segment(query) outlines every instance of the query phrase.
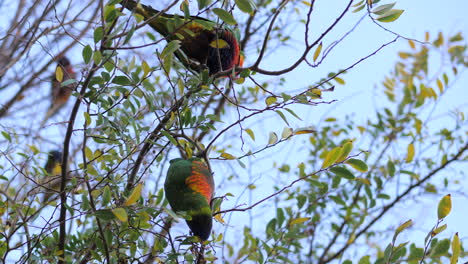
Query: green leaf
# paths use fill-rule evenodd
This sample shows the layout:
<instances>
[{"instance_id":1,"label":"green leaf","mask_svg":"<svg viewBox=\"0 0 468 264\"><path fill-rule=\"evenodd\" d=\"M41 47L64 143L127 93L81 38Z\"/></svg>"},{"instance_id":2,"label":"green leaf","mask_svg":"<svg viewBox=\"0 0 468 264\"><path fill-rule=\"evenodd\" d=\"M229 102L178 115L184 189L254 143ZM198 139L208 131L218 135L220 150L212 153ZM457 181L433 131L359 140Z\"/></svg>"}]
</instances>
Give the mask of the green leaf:
<instances>
[{"instance_id":1,"label":"green leaf","mask_svg":"<svg viewBox=\"0 0 468 264\"><path fill-rule=\"evenodd\" d=\"M368 264L372 263L370 261L370 256L368 255L366 255L362 257L361 258L358 263L359 264Z\"/></svg>"},{"instance_id":2,"label":"green leaf","mask_svg":"<svg viewBox=\"0 0 468 264\"><path fill-rule=\"evenodd\" d=\"M94 42L96 43L103 39L104 32L102 27L100 26L98 27L94 30Z\"/></svg>"},{"instance_id":3,"label":"green leaf","mask_svg":"<svg viewBox=\"0 0 468 264\"><path fill-rule=\"evenodd\" d=\"M343 167L333 167L329 169L331 170L330 171L336 175L350 180L354 179L355 177L350 171Z\"/></svg>"},{"instance_id":4,"label":"green leaf","mask_svg":"<svg viewBox=\"0 0 468 264\"><path fill-rule=\"evenodd\" d=\"M110 220L115 219L115 215L113 214L111 210L107 209L102 209L104 210L98 210L93 214L98 218L104 220Z\"/></svg>"},{"instance_id":5,"label":"green leaf","mask_svg":"<svg viewBox=\"0 0 468 264\"><path fill-rule=\"evenodd\" d=\"M283 108L290 113L292 115L297 118L297 119L302 121L302 119L292 110L288 108Z\"/></svg>"},{"instance_id":6,"label":"green leaf","mask_svg":"<svg viewBox=\"0 0 468 264\"><path fill-rule=\"evenodd\" d=\"M450 240L448 239L443 239L434 246L430 255L432 257L438 257L443 256L447 254L450 247Z\"/></svg>"},{"instance_id":7,"label":"green leaf","mask_svg":"<svg viewBox=\"0 0 468 264\"><path fill-rule=\"evenodd\" d=\"M176 146L178 143L176 139L168 132L164 130L162 130L161 133L163 135L168 139L171 143L172 144Z\"/></svg>"},{"instance_id":8,"label":"green leaf","mask_svg":"<svg viewBox=\"0 0 468 264\"><path fill-rule=\"evenodd\" d=\"M383 14L378 17L377 18L378 21L383 22L392 22L399 18L404 11L405 10L394 9L392 9L390 10L384 14Z\"/></svg>"},{"instance_id":9,"label":"green leaf","mask_svg":"<svg viewBox=\"0 0 468 264\"><path fill-rule=\"evenodd\" d=\"M355 169L361 172L366 172L368 170L368 166L367 165L364 161L357 159L348 159L345 163L351 166Z\"/></svg>"},{"instance_id":10,"label":"green leaf","mask_svg":"<svg viewBox=\"0 0 468 264\"><path fill-rule=\"evenodd\" d=\"M233 16L230 13L223 9L219 8L215 8L211 10L222 20L226 23L230 25L236 25L237 23L237 22Z\"/></svg>"},{"instance_id":11,"label":"green leaf","mask_svg":"<svg viewBox=\"0 0 468 264\"><path fill-rule=\"evenodd\" d=\"M161 58L165 58L169 55L171 55L180 48L180 40L175 40L171 41L166 45L161 54Z\"/></svg>"},{"instance_id":12,"label":"green leaf","mask_svg":"<svg viewBox=\"0 0 468 264\"><path fill-rule=\"evenodd\" d=\"M389 260L392 252L392 247L393 247L391 243L389 243L389 244L386 248L384 252L384 263L388 263Z\"/></svg>"},{"instance_id":13,"label":"green leaf","mask_svg":"<svg viewBox=\"0 0 468 264\"><path fill-rule=\"evenodd\" d=\"M128 32L125 37L123 44L127 44L131 39L134 34L135 30L136 30L135 26L131 26L129 30L126 32Z\"/></svg>"},{"instance_id":14,"label":"green leaf","mask_svg":"<svg viewBox=\"0 0 468 264\"><path fill-rule=\"evenodd\" d=\"M288 126L289 124L284 114L279 110L275 110L275 111L283 120Z\"/></svg>"},{"instance_id":15,"label":"green leaf","mask_svg":"<svg viewBox=\"0 0 468 264\"><path fill-rule=\"evenodd\" d=\"M410 245L410 253L408 257L408 261L415 261L420 260L424 255L424 250L421 248L417 248L414 244L414 243ZM413 262L409 262L411 263Z\"/></svg>"},{"instance_id":16,"label":"green leaf","mask_svg":"<svg viewBox=\"0 0 468 264\"><path fill-rule=\"evenodd\" d=\"M112 81L112 83L125 86L131 85L132 83L129 79L128 77L121 75L117 76L115 76Z\"/></svg>"},{"instance_id":17,"label":"green leaf","mask_svg":"<svg viewBox=\"0 0 468 264\"><path fill-rule=\"evenodd\" d=\"M277 211L277 215L276 218L278 222L278 226L281 226L285 219L285 216L283 210L281 208L277 208L276 213Z\"/></svg>"},{"instance_id":18,"label":"green leaf","mask_svg":"<svg viewBox=\"0 0 468 264\"><path fill-rule=\"evenodd\" d=\"M90 62L93 52L93 51L90 45L89 45L85 46L85 47L82 52L82 56L85 63L86 64L88 64Z\"/></svg>"},{"instance_id":19,"label":"green leaf","mask_svg":"<svg viewBox=\"0 0 468 264\"><path fill-rule=\"evenodd\" d=\"M200 10L204 8L209 4L211 3L211 0L199 0L197 1L198 3L198 9L200 9Z\"/></svg>"},{"instance_id":20,"label":"green leaf","mask_svg":"<svg viewBox=\"0 0 468 264\"><path fill-rule=\"evenodd\" d=\"M444 218L450 213L452 205L451 200L451 196L452 195L448 194L441 199L438 205L438 219L440 220Z\"/></svg>"},{"instance_id":21,"label":"green leaf","mask_svg":"<svg viewBox=\"0 0 468 264\"><path fill-rule=\"evenodd\" d=\"M110 189L108 185L107 184L104 188L102 198L102 206L104 206L104 207L108 205L111 199L111 193Z\"/></svg>"},{"instance_id":22,"label":"green leaf","mask_svg":"<svg viewBox=\"0 0 468 264\"><path fill-rule=\"evenodd\" d=\"M394 163L390 160L388 160L387 164L387 168L389 175L393 177L395 174L395 169L396 171Z\"/></svg>"},{"instance_id":23,"label":"green leaf","mask_svg":"<svg viewBox=\"0 0 468 264\"><path fill-rule=\"evenodd\" d=\"M235 0L235 2L237 6L242 12L247 13L251 15L252 15L254 10L253 3L250 2L252 1L246 0Z\"/></svg>"},{"instance_id":24,"label":"green leaf","mask_svg":"<svg viewBox=\"0 0 468 264\"><path fill-rule=\"evenodd\" d=\"M387 12L393 8L395 4L395 1L394 3L381 5L373 9L372 12L373 13L377 15L381 15Z\"/></svg>"},{"instance_id":25,"label":"green leaf","mask_svg":"<svg viewBox=\"0 0 468 264\"><path fill-rule=\"evenodd\" d=\"M2 136L7 140L10 142L11 142L11 138L10 134L4 131L1 131Z\"/></svg>"},{"instance_id":26,"label":"green leaf","mask_svg":"<svg viewBox=\"0 0 468 264\"><path fill-rule=\"evenodd\" d=\"M98 49L93 55L93 60L96 65L99 65L101 61L102 57L102 55L100 51Z\"/></svg>"}]
</instances>

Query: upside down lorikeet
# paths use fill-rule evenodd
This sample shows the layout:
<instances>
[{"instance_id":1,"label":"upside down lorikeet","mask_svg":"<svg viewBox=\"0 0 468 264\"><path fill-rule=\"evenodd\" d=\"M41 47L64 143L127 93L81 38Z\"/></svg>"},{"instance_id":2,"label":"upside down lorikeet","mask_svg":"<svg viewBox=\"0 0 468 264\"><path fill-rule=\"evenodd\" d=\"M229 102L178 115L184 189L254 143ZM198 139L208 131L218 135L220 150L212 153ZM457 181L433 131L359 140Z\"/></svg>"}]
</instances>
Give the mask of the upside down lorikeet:
<instances>
[{"instance_id":1,"label":"upside down lorikeet","mask_svg":"<svg viewBox=\"0 0 468 264\"><path fill-rule=\"evenodd\" d=\"M54 115L65 105L74 89L75 84L70 84L62 86L62 83L68 80L76 78L76 74L68 58L62 57L58 59L56 69L53 76L51 78L51 95L50 93L51 102L50 106L42 123L41 126L42 127L48 119Z\"/></svg>"},{"instance_id":2,"label":"upside down lorikeet","mask_svg":"<svg viewBox=\"0 0 468 264\"><path fill-rule=\"evenodd\" d=\"M209 238L212 226L212 211L210 203L214 193L214 181L211 173L206 164L197 158L185 159L178 158L170 161L170 166L168 170L164 186L165 194L168 201L174 211L177 212L185 211L192 219L186 221L192 232L203 240L207 240Z\"/></svg>"},{"instance_id":3,"label":"upside down lorikeet","mask_svg":"<svg viewBox=\"0 0 468 264\"><path fill-rule=\"evenodd\" d=\"M243 57L240 52L240 48L239 43L234 34L229 28L221 27L215 22L198 16L192 16L188 19L184 21L184 17L163 13L148 6L140 4L133 0L125 0L121 3L126 8L135 12L143 16L145 20L151 19L148 24L154 29L166 38L167 41L180 40L181 44L180 48L188 58L179 52L175 52L177 57L186 67L196 70L200 70L202 65L206 65L211 75L221 71L231 70L234 67L243 65Z\"/></svg>"}]
</instances>

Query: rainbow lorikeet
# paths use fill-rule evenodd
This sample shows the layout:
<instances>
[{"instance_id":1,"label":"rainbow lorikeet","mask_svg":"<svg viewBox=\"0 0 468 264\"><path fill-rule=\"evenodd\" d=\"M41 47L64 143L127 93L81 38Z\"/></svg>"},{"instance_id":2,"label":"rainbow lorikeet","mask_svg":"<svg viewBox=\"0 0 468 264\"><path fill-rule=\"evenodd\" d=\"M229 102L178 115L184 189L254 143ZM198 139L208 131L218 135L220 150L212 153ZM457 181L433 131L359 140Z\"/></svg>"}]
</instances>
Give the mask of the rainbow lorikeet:
<instances>
[{"instance_id":1,"label":"rainbow lorikeet","mask_svg":"<svg viewBox=\"0 0 468 264\"><path fill-rule=\"evenodd\" d=\"M76 78L76 74L68 58L62 56L57 62L55 73L52 77L51 88L51 95L50 93L51 100L51 104L41 125L42 126L47 120L49 118L56 114L67 102L76 84L69 84L62 87L62 83L68 80Z\"/></svg>"},{"instance_id":2,"label":"rainbow lorikeet","mask_svg":"<svg viewBox=\"0 0 468 264\"><path fill-rule=\"evenodd\" d=\"M145 20L151 19L148 24L154 29L166 38L167 41L180 40L180 48L184 54L176 52L177 58L187 67L196 70L200 70L202 65L206 65L211 75L221 71L229 70L237 66L242 67L243 63L243 56L240 52L240 45L233 32L229 28L221 27L215 22L198 16L192 16L186 20L182 17L175 15L163 13L148 6L140 4L133 0L123 0L122 5L126 8L143 16Z\"/></svg>"},{"instance_id":3,"label":"rainbow lorikeet","mask_svg":"<svg viewBox=\"0 0 468 264\"><path fill-rule=\"evenodd\" d=\"M43 204L49 201L50 197L59 191L61 182L62 158L63 155L62 152L55 150L48 152L48 158L44 168L47 174L45 178L41 181L41 185L44 185L45 191L43 199Z\"/></svg>"},{"instance_id":4,"label":"rainbow lorikeet","mask_svg":"<svg viewBox=\"0 0 468 264\"><path fill-rule=\"evenodd\" d=\"M164 186L165 194L168 201L172 209L176 212L184 211L192 219L186 221L192 232L203 240L208 240L212 227L212 215L211 202L214 192L214 184L213 175L205 164L199 158L184 159L178 158L170 161L170 166L168 170Z\"/></svg>"}]
</instances>

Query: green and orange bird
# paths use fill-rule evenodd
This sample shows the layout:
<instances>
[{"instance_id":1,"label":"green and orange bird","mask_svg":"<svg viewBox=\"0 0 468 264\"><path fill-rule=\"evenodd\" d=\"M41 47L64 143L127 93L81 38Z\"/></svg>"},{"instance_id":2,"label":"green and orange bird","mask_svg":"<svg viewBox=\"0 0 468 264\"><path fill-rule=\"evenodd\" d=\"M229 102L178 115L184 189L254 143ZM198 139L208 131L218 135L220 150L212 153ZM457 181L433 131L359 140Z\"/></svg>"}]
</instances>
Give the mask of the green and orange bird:
<instances>
[{"instance_id":1,"label":"green and orange bird","mask_svg":"<svg viewBox=\"0 0 468 264\"><path fill-rule=\"evenodd\" d=\"M51 102L50 106L42 123L41 126L42 127L48 119L56 114L66 103L70 97L73 91L75 84L70 84L62 86L62 83L68 80L76 78L76 74L68 58L66 57L62 57L58 59L56 69L54 75L52 76L51 89L51 95L50 93Z\"/></svg>"},{"instance_id":2,"label":"green and orange bird","mask_svg":"<svg viewBox=\"0 0 468 264\"><path fill-rule=\"evenodd\" d=\"M45 189L43 200L43 204L49 201L52 195L56 194L60 190L61 178L62 163L62 159L63 153L57 150L53 150L48 153L48 158L44 168L47 174L41 182Z\"/></svg>"},{"instance_id":3,"label":"green and orange bird","mask_svg":"<svg viewBox=\"0 0 468 264\"><path fill-rule=\"evenodd\" d=\"M192 219L186 221L193 234L199 237L203 240L207 240L210 235L212 227L212 215L211 202L214 192L214 182L212 174L206 164L202 162L199 158L192 158L187 160L179 158L170 161L170 166L168 170L164 186L165 194L168 201L172 209L176 212L180 212L184 211Z\"/></svg>"},{"instance_id":4,"label":"green and orange bird","mask_svg":"<svg viewBox=\"0 0 468 264\"><path fill-rule=\"evenodd\" d=\"M244 56L241 53L239 42L232 30L228 28L219 26L216 22L197 16L191 16L190 19L184 22L183 17L178 17L174 15L163 13L148 6L140 4L133 0L125 0L121 3L126 8L135 12L143 16L145 20L151 19L148 24L155 30L166 38L167 41L180 40L180 48L186 56L176 51L177 58L188 68L196 70L200 70L202 65L206 65L210 75L223 71L230 70L237 66L242 68ZM176 17L180 19L180 27L174 26L176 21Z\"/></svg>"}]
</instances>

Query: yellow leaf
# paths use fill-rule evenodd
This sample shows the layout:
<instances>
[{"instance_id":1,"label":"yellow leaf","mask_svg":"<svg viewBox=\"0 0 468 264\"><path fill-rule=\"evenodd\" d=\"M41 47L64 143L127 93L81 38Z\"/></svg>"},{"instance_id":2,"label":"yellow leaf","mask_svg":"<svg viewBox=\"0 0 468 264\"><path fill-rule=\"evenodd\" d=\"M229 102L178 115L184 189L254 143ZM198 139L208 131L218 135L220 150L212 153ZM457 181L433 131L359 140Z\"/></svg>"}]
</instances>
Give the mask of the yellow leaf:
<instances>
[{"instance_id":1,"label":"yellow leaf","mask_svg":"<svg viewBox=\"0 0 468 264\"><path fill-rule=\"evenodd\" d=\"M304 128L299 128L295 130L294 131L294 135L296 135L307 134L316 133L316 129L315 131L312 127L302 127Z\"/></svg>"},{"instance_id":2,"label":"yellow leaf","mask_svg":"<svg viewBox=\"0 0 468 264\"><path fill-rule=\"evenodd\" d=\"M143 60L142 64L143 74L143 78L145 78L147 76L151 69L147 62Z\"/></svg>"},{"instance_id":3,"label":"yellow leaf","mask_svg":"<svg viewBox=\"0 0 468 264\"><path fill-rule=\"evenodd\" d=\"M85 150L85 155L88 160L89 161L94 159L93 151L88 147L86 145Z\"/></svg>"},{"instance_id":4,"label":"yellow leaf","mask_svg":"<svg viewBox=\"0 0 468 264\"><path fill-rule=\"evenodd\" d=\"M184 12L185 9L188 8L189 4L188 0L184 0L180 5L179 10L180 8L180 11Z\"/></svg>"},{"instance_id":5,"label":"yellow leaf","mask_svg":"<svg viewBox=\"0 0 468 264\"><path fill-rule=\"evenodd\" d=\"M271 105L272 104L277 102L277 98L274 96L271 96L267 97L265 101L266 101L267 106Z\"/></svg>"},{"instance_id":6,"label":"yellow leaf","mask_svg":"<svg viewBox=\"0 0 468 264\"><path fill-rule=\"evenodd\" d=\"M428 90L429 96L435 99L436 101L437 99L437 95L433 88L429 87L427 88Z\"/></svg>"},{"instance_id":7,"label":"yellow leaf","mask_svg":"<svg viewBox=\"0 0 468 264\"><path fill-rule=\"evenodd\" d=\"M289 222L289 226L293 226L294 225L303 223L309 220L311 218L309 217L303 217L299 218L293 219Z\"/></svg>"},{"instance_id":8,"label":"yellow leaf","mask_svg":"<svg viewBox=\"0 0 468 264\"><path fill-rule=\"evenodd\" d=\"M413 159L415 154L415 148L413 143L411 143L410 145L409 143L407 150L406 163L410 163Z\"/></svg>"},{"instance_id":9,"label":"yellow leaf","mask_svg":"<svg viewBox=\"0 0 468 264\"><path fill-rule=\"evenodd\" d=\"M221 214L218 214L214 216L215 220L216 220L221 223L224 224L225 224L225 222L223 218L222 219Z\"/></svg>"},{"instance_id":10,"label":"yellow leaf","mask_svg":"<svg viewBox=\"0 0 468 264\"><path fill-rule=\"evenodd\" d=\"M285 127L283 130L282 134L282 138L284 139L288 138L293 135L293 129L288 127Z\"/></svg>"},{"instance_id":11,"label":"yellow leaf","mask_svg":"<svg viewBox=\"0 0 468 264\"><path fill-rule=\"evenodd\" d=\"M452 205L451 200L451 196L452 195L448 194L441 199L438 205L438 219L440 220L444 218L450 213Z\"/></svg>"},{"instance_id":12,"label":"yellow leaf","mask_svg":"<svg viewBox=\"0 0 468 264\"><path fill-rule=\"evenodd\" d=\"M346 159L350 153L353 148L353 141L347 141L349 142L345 143L341 149L340 155L338 159L337 158L337 162L340 162Z\"/></svg>"},{"instance_id":13,"label":"yellow leaf","mask_svg":"<svg viewBox=\"0 0 468 264\"><path fill-rule=\"evenodd\" d=\"M368 179L364 178L357 177L354 179L362 183L370 186L371 184L371 183Z\"/></svg>"},{"instance_id":14,"label":"yellow leaf","mask_svg":"<svg viewBox=\"0 0 468 264\"><path fill-rule=\"evenodd\" d=\"M122 222L126 222L128 221L128 217L126 212L124 208L114 208L116 209L112 209L112 213Z\"/></svg>"},{"instance_id":15,"label":"yellow leaf","mask_svg":"<svg viewBox=\"0 0 468 264\"><path fill-rule=\"evenodd\" d=\"M435 229L431 232L431 236L433 237L445 230L447 228L447 224L445 224Z\"/></svg>"},{"instance_id":16,"label":"yellow leaf","mask_svg":"<svg viewBox=\"0 0 468 264\"><path fill-rule=\"evenodd\" d=\"M221 156L222 157L228 160L232 160L236 159L236 157L228 153L222 153Z\"/></svg>"},{"instance_id":17,"label":"yellow leaf","mask_svg":"<svg viewBox=\"0 0 468 264\"><path fill-rule=\"evenodd\" d=\"M450 262L450 264L456 264L458 261L460 253L460 248L461 250L460 244L460 240L457 232L454 236L451 244L452 250L452 254Z\"/></svg>"},{"instance_id":18,"label":"yellow leaf","mask_svg":"<svg viewBox=\"0 0 468 264\"><path fill-rule=\"evenodd\" d=\"M39 149L34 145L27 145L30 150L35 154L38 154L39 153Z\"/></svg>"},{"instance_id":19,"label":"yellow leaf","mask_svg":"<svg viewBox=\"0 0 468 264\"><path fill-rule=\"evenodd\" d=\"M341 78L339 77L335 77L334 80L335 81L339 84L344 85L345 83L345 81Z\"/></svg>"},{"instance_id":20,"label":"yellow leaf","mask_svg":"<svg viewBox=\"0 0 468 264\"><path fill-rule=\"evenodd\" d=\"M413 223L411 219L402 224L396 229L395 233L398 234L402 232L404 230L408 228L413 225Z\"/></svg>"},{"instance_id":21,"label":"yellow leaf","mask_svg":"<svg viewBox=\"0 0 468 264\"><path fill-rule=\"evenodd\" d=\"M410 54L406 52L399 52L398 54L400 58L405 59L409 58Z\"/></svg>"},{"instance_id":22,"label":"yellow leaf","mask_svg":"<svg viewBox=\"0 0 468 264\"><path fill-rule=\"evenodd\" d=\"M62 82L63 80L64 75L62 67L57 67L56 66L55 77L58 82Z\"/></svg>"},{"instance_id":23,"label":"yellow leaf","mask_svg":"<svg viewBox=\"0 0 468 264\"><path fill-rule=\"evenodd\" d=\"M254 142L255 140L255 135L253 131L250 129L248 128L244 130L251 138Z\"/></svg>"},{"instance_id":24,"label":"yellow leaf","mask_svg":"<svg viewBox=\"0 0 468 264\"><path fill-rule=\"evenodd\" d=\"M328 167L336 162L339 157L339 156L341 152L341 147L336 147L328 152L325 158L321 168L325 168Z\"/></svg>"},{"instance_id":25,"label":"yellow leaf","mask_svg":"<svg viewBox=\"0 0 468 264\"><path fill-rule=\"evenodd\" d=\"M321 42L315 51L313 57L313 61L315 62L320 54L322 48L322 44Z\"/></svg>"},{"instance_id":26,"label":"yellow leaf","mask_svg":"<svg viewBox=\"0 0 468 264\"><path fill-rule=\"evenodd\" d=\"M127 199L124 204L124 206L129 206L135 203L141 196L142 186L142 182L135 187L130 195Z\"/></svg>"},{"instance_id":27,"label":"yellow leaf","mask_svg":"<svg viewBox=\"0 0 468 264\"><path fill-rule=\"evenodd\" d=\"M270 145L274 144L278 141L278 137L275 132L270 132L268 141L268 145Z\"/></svg>"},{"instance_id":28,"label":"yellow leaf","mask_svg":"<svg viewBox=\"0 0 468 264\"><path fill-rule=\"evenodd\" d=\"M444 90L443 84L441 80L439 79L438 78L436 82L437 82L438 89L439 87L439 91L441 94Z\"/></svg>"},{"instance_id":29,"label":"yellow leaf","mask_svg":"<svg viewBox=\"0 0 468 264\"><path fill-rule=\"evenodd\" d=\"M226 41L222 39L216 39L212 41L211 41L209 45L214 48L221 49L226 48L230 48L229 44Z\"/></svg>"}]
</instances>

